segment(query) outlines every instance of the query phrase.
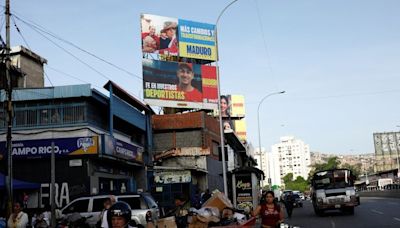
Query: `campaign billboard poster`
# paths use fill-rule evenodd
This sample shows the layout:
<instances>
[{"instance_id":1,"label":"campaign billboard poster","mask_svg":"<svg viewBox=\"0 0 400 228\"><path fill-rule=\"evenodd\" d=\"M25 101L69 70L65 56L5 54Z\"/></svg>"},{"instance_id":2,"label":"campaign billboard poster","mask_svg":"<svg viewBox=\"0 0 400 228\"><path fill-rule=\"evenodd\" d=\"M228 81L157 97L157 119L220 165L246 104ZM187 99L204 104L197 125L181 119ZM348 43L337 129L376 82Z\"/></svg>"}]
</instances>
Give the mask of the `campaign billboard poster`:
<instances>
[{"instance_id":1,"label":"campaign billboard poster","mask_svg":"<svg viewBox=\"0 0 400 228\"><path fill-rule=\"evenodd\" d=\"M147 14L141 14L141 29L142 51L144 53L163 54L177 56L179 51L178 44L177 30L178 28L178 19L174 18L160 16Z\"/></svg>"},{"instance_id":2,"label":"campaign billboard poster","mask_svg":"<svg viewBox=\"0 0 400 228\"><path fill-rule=\"evenodd\" d=\"M148 14L141 14L141 32L142 52L154 54L178 56L187 58L200 59L214 61L217 59L216 41L215 30L215 25L168 17Z\"/></svg>"},{"instance_id":3,"label":"campaign billboard poster","mask_svg":"<svg viewBox=\"0 0 400 228\"><path fill-rule=\"evenodd\" d=\"M212 66L178 62L170 62L147 59L143 59L143 82L144 100L149 104L164 107L187 108L193 108L214 110L217 109L218 99L218 90L216 74L216 67Z\"/></svg>"},{"instance_id":4,"label":"campaign billboard poster","mask_svg":"<svg viewBox=\"0 0 400 228\"><path fill-rule=\"evenodd\" d=\"M97 136L90 136L86 137L62 138L47 139L12 141L12 154L13 158L17 159L28 158L37 158L50 157L52 152L52 142L54 142L54 152L57 157L63 156L80 155L92 155L98 153L99 145ZM6 153L6 142L0 142L0 154L5 155Z\"/></svg>"},{"instance_id":5,"label":"campaign billboard poster","mask_svg":"<svg viewBox=\"0 0 400 228\"><path fill-rule=\"evenodd\" d=\"M215 33L215 25L185 20L179 19L178 22L179 52L179 56L182 57L215 61L217 57Z\"/></svg>"},{"instance_id":6,"label":"campaign billboard poster","mask_svg":"<svg viewBox=\"0 0 400 228\"><path fill-rule=\"evenodd\" d=\"M221 111L223 119L240 119L245 117L245 113L244 96L242 95L221 95L220 99L221 105ZM218 111L217 111L213 114L218 117Z\"/></svg>"}]
</instances>

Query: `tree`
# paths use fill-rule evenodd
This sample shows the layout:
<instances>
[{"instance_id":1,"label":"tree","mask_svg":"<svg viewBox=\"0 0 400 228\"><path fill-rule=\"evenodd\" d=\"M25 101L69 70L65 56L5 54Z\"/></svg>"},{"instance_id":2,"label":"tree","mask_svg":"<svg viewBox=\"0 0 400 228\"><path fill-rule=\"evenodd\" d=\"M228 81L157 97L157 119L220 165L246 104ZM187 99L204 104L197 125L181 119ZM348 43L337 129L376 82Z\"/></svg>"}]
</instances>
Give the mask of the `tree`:
<instances>
[{"instance_id":1,"label":"tree","mask_svg":"<svg viewBox=\"0 0 400 228\"><path fill-rule=\"evenodd\" d=\"M346 163L342 165L341 164L341 168L345 168L351 170L352 174L358 179L359 175L360 177L361 172L361 168L362 164L360 163L359 163L355 165L351 165L347 163Z\"/></svg>"},{"instance_id":2,"label":"tree","mask_svg":"<svg viewBox=\"0 0 400 228\"><path fill-rule=\"evenodd\" d=\"M329 157L326 163L317 163L311 166L311 170L308 177L308 182L310 183L314 173L325 170L334 169L339 168L341 162L339 161L337 156L331 156L333 157Z\"/></svg>"},{"instance_id":3,"label":"tree","mask_svg":"<svg viewBox=\"0 0 400 228\"><path fill-rule=\"evenodd\" d=\"M283 177L283 180L285 184L286 189L297 190L303 192L309 189L308 184L306 180L302 177L301 176L297 176L295 180L293 180L293 174L291 173L289 173Z\"/></svg>"}]
</instances>

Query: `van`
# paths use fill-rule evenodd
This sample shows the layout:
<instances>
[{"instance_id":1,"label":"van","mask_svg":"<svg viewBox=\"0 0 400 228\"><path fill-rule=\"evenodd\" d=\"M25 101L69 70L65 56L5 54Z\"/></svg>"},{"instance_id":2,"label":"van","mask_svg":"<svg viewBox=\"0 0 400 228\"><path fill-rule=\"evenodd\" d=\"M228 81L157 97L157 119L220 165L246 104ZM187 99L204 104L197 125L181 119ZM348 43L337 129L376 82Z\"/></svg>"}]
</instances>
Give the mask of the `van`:
<instances>
[{"instance_id":1,"label":"van","mask_svg":"<svg viewBox=\"0 0 400 228\"><path fill-rule=\"evenodd\" d=\"M159 214L159 210L158 206L151 195L147 193L142 193L138 194L115 195L116 201L123 201L129 204L132 210L131 225L139 227L146 227L147 222L145 217L147 212L150 211L154 222L155 221L158 220ZM77 212L83 217L88 217L87 222L90 227L95 227L96 223L99 221L101 213L103 209L103 203L105 199L110 197L110 195L94 195L96 196L81 197L74 200L64 207L61 211L63 216L67 216Z\"/></svg>"}]
</instances>

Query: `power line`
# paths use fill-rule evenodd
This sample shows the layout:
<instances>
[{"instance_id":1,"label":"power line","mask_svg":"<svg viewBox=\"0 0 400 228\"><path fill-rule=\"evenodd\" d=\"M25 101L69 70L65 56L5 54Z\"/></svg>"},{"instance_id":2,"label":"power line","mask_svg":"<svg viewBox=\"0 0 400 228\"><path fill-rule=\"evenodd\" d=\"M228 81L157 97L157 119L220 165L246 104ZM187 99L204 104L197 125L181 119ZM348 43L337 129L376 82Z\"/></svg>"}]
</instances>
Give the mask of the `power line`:
<instances>
[{"instance_id":1,"label":"power line","mask_svg":"<svg viewBox=\"0 0 400 228\"><path fill-rule=\"evenodd\" d=\"M66 76L74 79L84 83L86 84L90 84L94 87L98 88L99 89L104 89L100 86L94 85L94 84L83 80L80 78L64 72L60 70L55 68L48 65L46 65L46 67L56 72Z\"/></svg>"},{"instance_id":2,"label":"power line","mask_svg":"<svg viewBox=\"0 0 400 228\"><path fill-rule=\"evenodd\" d=\"M257 0L254 0L256 7L257 16L261 30L262 39L263 41L263 45L265 50L266 58L267 59L266 64L274 80L273 80L276 84L276 78L274 72L272 68L272 63L268 48L267 41L265 34L263 25L261 17L260 11ZM277 84L276 85L277 87Z\"/></svg>"},{"instance_id":3,"label":"power line","mask_svg":"<svg viewBox=\"0 0 400 228\"><path fill-rule=\"evenodd\" d=\"M76 56L72 53L66 49L49 38L37 29L36 28L35 26L31 26L30 24L26 24L30 27L36 32L46 39L54 45L56 46L68 54L76 60L78 61L92 70L97 73L104 78L108 80L111 80L110 77L109 77L93 67Z\"/></svg>"},{"instance_id":4,"label":"power line","mask_svg":"<svg viewBox=\"0 0 400 228\"><path fill-rule=\"evenodd\" d=\"M75 44L70 41L66 40L48 30L42 26L38 25L38 24L31 21L29 22L25 20L22 19L14 14L15 18L28 25L34 27L42 32L47 34L52 37L69 45L89 55L109 65L123 72L139 79L142 81L142 77L139 76L130 72L115 64L84 49Z\"/></svg>"},{"instance_id":5,"label":"power line","mask_svg":"<svg viewBox=\"0 0 400 228\"><path fill-rule=\"evenodd\" d=\"M17 25L13 15L11 15L11 18L17 31L23 40L24 42L31 51L32 49L26 40L21 31ZM54 87L54 86L51 80L50 79L50 78L44 70L44 75L45 75L50 84L50 85Z\"/></svg>"}]
</instances>

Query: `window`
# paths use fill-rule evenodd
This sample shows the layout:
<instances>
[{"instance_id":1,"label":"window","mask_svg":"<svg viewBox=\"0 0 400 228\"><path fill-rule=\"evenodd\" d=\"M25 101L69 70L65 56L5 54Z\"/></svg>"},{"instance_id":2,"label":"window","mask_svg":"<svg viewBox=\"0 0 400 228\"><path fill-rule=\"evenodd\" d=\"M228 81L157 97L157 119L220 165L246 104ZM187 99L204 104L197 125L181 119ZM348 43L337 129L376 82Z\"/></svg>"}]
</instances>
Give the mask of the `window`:
<instances>
[{"instance_id":1,"label":"window","mask_svg":"<svg viewBox=\"0 0 400 228\"><path fill-rule=\"evenodd\" d=\"M145 201L146 200L148 207L149 208L158 208L157 204L152 198L148 196L144 196Z\"/></svg>"},{"instance_id":2,"label":"window","mask_svg":"<svg viewBox=\"0 0 400 228\"><path fill-rule=\"evenodd\" d=\"M139 196L132 196L130 197L119 197L118 199L119 201L123 201L129 204L132 210L137 209L147 209L147 207L145 203L141 197Z\"/></svg>"},{"instance_id":3,"label":"window","mask_svg":"<svg viewBox=\"0 0 400 228\"><path fill-rule=\"evenodd\" d=\"M72 213L77 212L79 213L88 212L89 199L82 199L84 200L80 200L76 201L73 203L67 208L62 212L65 213Z\"/></svg>"},{"instance_id":4,"label":"window","mask_svg":"<svg viewBox=\"0 0 400 228\"><path fill-rule=\"evenodd\" d=\"M101 212L104 208L104 204L103 206L104 201L108 198L97 198L93 199L92 213L93 212Z\"/></svg>"}]
</instances>

